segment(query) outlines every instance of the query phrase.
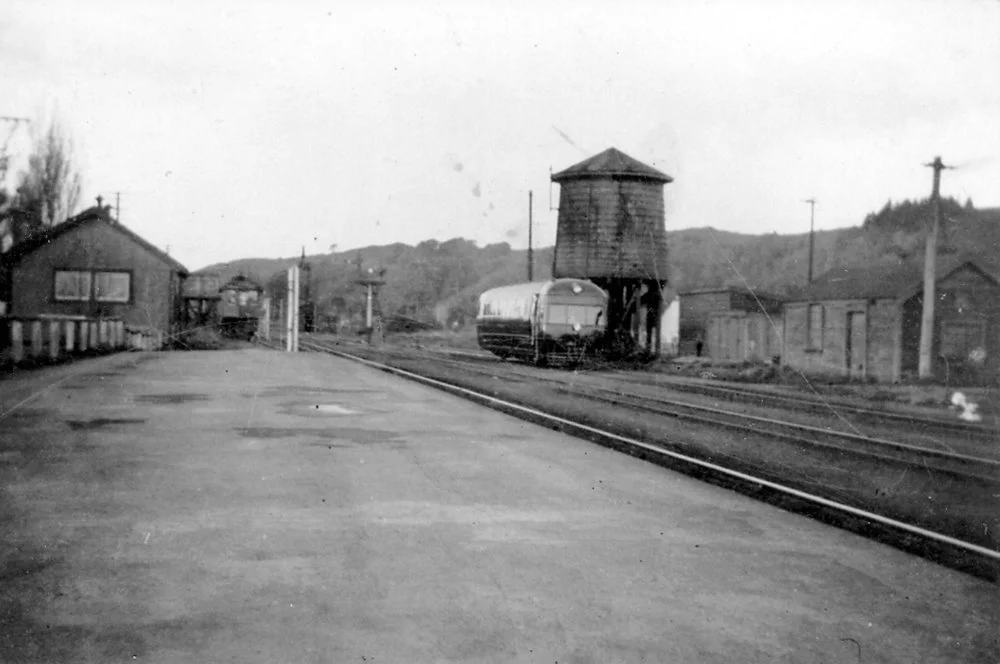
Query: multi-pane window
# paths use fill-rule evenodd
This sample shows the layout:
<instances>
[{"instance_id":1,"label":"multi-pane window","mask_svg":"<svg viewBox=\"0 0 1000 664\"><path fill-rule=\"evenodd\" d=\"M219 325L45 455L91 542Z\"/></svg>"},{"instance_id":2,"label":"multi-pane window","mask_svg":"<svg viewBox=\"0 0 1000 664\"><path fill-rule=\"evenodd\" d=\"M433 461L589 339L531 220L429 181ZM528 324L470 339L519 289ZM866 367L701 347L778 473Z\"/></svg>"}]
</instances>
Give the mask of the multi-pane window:
<instances>
[{"instance_id":1,"label":"multi-pane window","mask_svg":"<svg viewBox=\"0 0 1000 664\"><path fill-rule=\"evenodd\" d=\"M55 285L54 292L56 301L86 301L90 299L91 289L91 272L84 271L56 270L55 275Z\"/></svg>"},{"instance_id":2,"label":"multi-pane window","mask_svg":"<svg viewBox=\"0 0 1000 664\"><path fill-rule=\"evenodd\" d=\"M808 310L808 329L807 348L821 350L823 346L823 305L809 305Z\"/></svg>"},{"instance_id":3,"label":"multi-pane window","mask_svg":"<svg viewBox=\"0 0 1000 664\"><path fill-rule=\"evenodd\" d=\"M131 276L130 272L112 271L101 271L55 270L54 292L56 301L89 301L93 299L99 302L126 303L130 301L131 295Z\"/></svg>"},{"instance_id":4,"label":"multi-pane window","mask_svg":"<svg viewBox=\"0 0 1000 664\"><path fill-rule=\"evenodd\" d=\"M971 359L972 353L983 346L984 342L985 324L981 322L966 322L950 321L942 323L941 332L941 342L940 355L948 359L962 361Z\"/></svg>"},{"instance_id":5,"label":"multi-pane window","mask_svg":"<svg viewBox=\"0 0 1000 664\"><path fill-rule=\"evenodd\" d=\"M124 272L99 271L95 273L95 287L94 291L95 299L99 302L112 302L127 303L130 299L130 273Z\"/></svg>"}]
</instances>

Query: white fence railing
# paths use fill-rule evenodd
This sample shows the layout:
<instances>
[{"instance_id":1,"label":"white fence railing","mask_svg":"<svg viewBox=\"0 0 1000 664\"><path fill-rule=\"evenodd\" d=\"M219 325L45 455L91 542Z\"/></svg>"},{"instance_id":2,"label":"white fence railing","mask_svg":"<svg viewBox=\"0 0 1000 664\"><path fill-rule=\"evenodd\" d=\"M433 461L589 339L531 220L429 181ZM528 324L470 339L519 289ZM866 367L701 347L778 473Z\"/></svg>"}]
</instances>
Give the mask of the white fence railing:
<instances>
[{"instance_id":1,"label":"white fence railing","mask_svg":"<svg viewBox=\"0 0 1000 664\"><path fill-rule=\"evenodd\" d=\"M161 331L149 328L135 328L118 319L95 319L79 317L58 317L43 316L35 318L0 317L0 364L34 362L57 361L68 356L130 349L139 350L158 350L163 345L163 335Z\"/></svg>"}]
</instances>

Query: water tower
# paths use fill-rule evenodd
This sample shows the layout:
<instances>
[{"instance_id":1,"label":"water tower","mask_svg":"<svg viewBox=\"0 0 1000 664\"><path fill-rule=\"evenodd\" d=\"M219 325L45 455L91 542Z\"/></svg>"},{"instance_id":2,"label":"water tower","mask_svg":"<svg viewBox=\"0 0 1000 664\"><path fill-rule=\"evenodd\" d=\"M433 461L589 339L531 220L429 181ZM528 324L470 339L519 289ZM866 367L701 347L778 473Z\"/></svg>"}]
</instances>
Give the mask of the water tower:
<instances>
[{"instance_id":1,"label":"water tower","mask_svg":"<svg viewBox=\"0 0 1000 664\"><path fill-rule=\"evenodd\" d=\"M557 233L552 276L589 279L609 293L608 328L612 342L631 346L644 345L647 351L658 355L662 312L662 289L667 285L668 273L663 186L673 181L671 177L634 159L614 147L551 176L552 181L560 184ZM644 317L646 322L644 343L639 324Z\"/></svg>"}]
</instances>

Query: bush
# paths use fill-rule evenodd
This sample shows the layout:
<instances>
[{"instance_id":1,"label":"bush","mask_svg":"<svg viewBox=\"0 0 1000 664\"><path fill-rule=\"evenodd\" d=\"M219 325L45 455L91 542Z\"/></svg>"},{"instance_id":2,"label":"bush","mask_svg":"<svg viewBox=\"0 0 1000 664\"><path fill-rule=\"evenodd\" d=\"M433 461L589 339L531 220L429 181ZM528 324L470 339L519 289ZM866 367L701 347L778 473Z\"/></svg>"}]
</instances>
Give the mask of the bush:
<instances>
[{"instance_id":1,"label":"bush","mask_svg":"<svg viewBox=\"0 0 1000 664\"><path fill-rule=\"evenodd\" d=\"M201 327L181 332L169 344L169 349L180 350L220 350L228 347L232 344L216 329L209 327Z\"/></svg>"}]
</instances>

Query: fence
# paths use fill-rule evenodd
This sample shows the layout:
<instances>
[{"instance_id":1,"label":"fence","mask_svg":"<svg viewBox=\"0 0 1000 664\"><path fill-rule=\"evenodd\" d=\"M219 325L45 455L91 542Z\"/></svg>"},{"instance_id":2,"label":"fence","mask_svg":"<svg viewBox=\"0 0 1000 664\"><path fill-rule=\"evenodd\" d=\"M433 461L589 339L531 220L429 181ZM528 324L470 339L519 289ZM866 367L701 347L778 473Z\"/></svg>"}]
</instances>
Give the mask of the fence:
<instances>
[{"instance_id":1,"label":"fence","mask_svg":"<svg viewBox=\"0 0 1000 664\"><path fill-rule=\"evenodd\" d=\"M0 318L0 364L57 361L69 356L91 353L111 352L128 349L143 350L156 350L162 347L163 340L162 331L148 328L131 328L119 319L94 319L78 317L43 317L26 319L9 317Z\"/></svg>"}]
</instances>

